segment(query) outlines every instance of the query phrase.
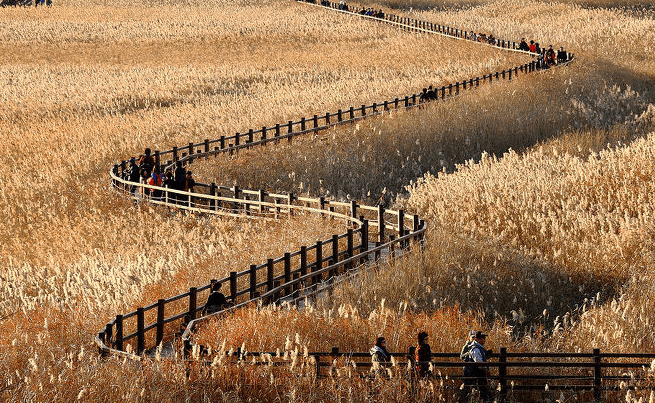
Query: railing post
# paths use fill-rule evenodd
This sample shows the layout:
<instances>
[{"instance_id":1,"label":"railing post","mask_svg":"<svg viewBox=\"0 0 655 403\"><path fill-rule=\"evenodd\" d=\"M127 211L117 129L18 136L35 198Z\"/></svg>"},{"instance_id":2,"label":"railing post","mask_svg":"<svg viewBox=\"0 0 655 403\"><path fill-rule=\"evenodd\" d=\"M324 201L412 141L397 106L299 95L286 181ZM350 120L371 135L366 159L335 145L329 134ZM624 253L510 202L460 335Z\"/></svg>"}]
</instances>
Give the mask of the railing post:
<instances>
[{"instance_id":1,"label":"railing post","mask_svg":"<svg viewBox=\"0 0 655 403\"><path fill-rule=\"evenodd\" d=\"M285 284L287 284L291 282L291 262L290 253L286 252L284 254L284 280ZM285 296L290 294L291 293L291 289L287 286L284 292Z\"/></svg>"},{"instance_id":2,"label":"railing post","mask_svg":"<svg viewBox=\"0 0 655 403\"><path fill-rule=\"evenodd\" d=\"M347 231L347 258L351 258L354 254L353 230L349 228ZM352 269L352 263L348 263L347 267L344 267L344 270L350 270L351 267Z\"/></svg>"},{"instance_id":3,"label":"railing post","mask_svg":"<svg viewBox=\"0 0 655 403\"><path fill-rule=\"evenodd\" d=\"M300 123L301 127L301 131L305 131L306 125L306 121L304 117L302 117Z\"/></svg>"},{"instance_id":4,"label":"railing post","mask_svg":"<svg viewBox=\"0 0 655 403\"><path fill-rule=\"evenodd\" d=\"M342 120L342 111L340 108L337 112L337 120L338 122L342 122L343 118Z\"/></svg>"},{"instance_id":5,"label":"railing post","mask_svg":"<svg viewBox=\"0 0 655 403\"><path fill-rule=\"evenodd\" d=\"M273 289L274 283L274 260L270 258L268 259L267 260L267 291L271 291Z\"/></svg>"},{"instance_id":6,"label":"railing post","mask_svg":"<svg viewBox=\"0 0 655 403\"><path fill-rule=\"evenodd\" d=\"M313 123L314 129L318 128L318 117L317 115L313 115Z\"/></svg>"},{"instance_id":7,"label":"railing post","mask_svg":"<svg viewBox=\"0 0 655 403\"><path fill-rule=\"evenodd\" d=\"M602 376L601 357L600 353L600 349L593 349L594 370L593 381L593 386L594 402L601 402L601 397L602 388L601 390Z\"/></svg>"},{"instance_id":8,"label":"railing post","mask_svg":"<svg viewBox=\"0 0 655 403\"><path fill-rule=\"evenodd\" d=\"M255 264L251 264L250 267L249 272L249 276L250 282L249 291L250 299L254 299L255 298L255 294L257 290L257 267Z\"/></svg>"},{"instance_id":9,"label":"railing post","mask_svg":"<svg viewBox=\"0 0 655 403\"><path fill-rule=\"evenodd\" d=\"M368 220L364 219L362 221L362 225L360 229L361 241L360 249L360 253L365 253L368 249L368 226L369 228ZM368 258L368 254L367 254L360 260L360 264L364 264Z\"/></svg>"},{"instance_id":10,"label":"railing post","mask_svg":"<svg viewBox=\"0 0 655 403\"><path fill-rule=\"evenodd\" d=\"M261 130L261 140L266 140L267 138L267 127L265 126L263 126Z\"/></svg>"},{"instance_id":11,"label":"railing post","mask_svg":"<svg viewBox=\"0 0 655 403\"><path fill-rule=\"evenodd\" d=\"M210 196L216 196L216 184L212 182L210 185ZM209 209L212 210L216 210L216 204L217 206L216 200L212 198L212 199L209 200Z\"/></svg>"},{"instance_id":12,"label":"railing post","mask_svg":"<svg viewBox=\"0 0 655 403\"><path fill-rule=\"evenodd\" d=\"M338 245L339 241L338 234L337 236L336 234L332 236L332 254L331 258L330 265L334 265L338 262L339 258L339 250ZM338 274L338 268L334 268L330 273L328 273L329 277L332 277Z\"/></svg>"},{"instance_id":13,"label":"railing post","mask_svg":"<svg viewBox=\"0 0 655 403\"><path fill-rule=\"evenodd\" d=\"M191 142L188 144L189 156L191 156L195 154L194 149L194 144L195 143Z\"/></svg>"},{"instance_id":14,"label":"railing post","mask_svg":"<svg viewBox=\"0 0 655 403\"><path fill-rule=\"evenodd\" d=\"M235 144L233 145L238 146L240 145L240 138L241 134L237 132L235 135Z\"/></svg>"},{"instance_id":15,"label":"railing post","mask_svg":"<svg viewBox=\"0 0 655 403\"><path fill-rule=\"evenodd\" d=\"M189 291L189 310L188 314L190 318L190 320L192 320L196 318L197 303L197 288L195 287L191 287Z\"/></svg>"},{"instance_id":16,"label":"railing post","mask_svg":"<svg viewBox=\"0 0 655 403\"><path fill-rule=\"evenodd\" d=\"M330 124L330 114L328 111L325 116L325 120L326 126L329 126Z\"/></svg>"},{"instance_id":17,"label":"railing post","mask_svg":"<svg viewBox=\"0 0 655 403\"><path fill-rule=\"evenodd\" d=\"M164 332L165 310L165 299L158 299L157 305L156 340L156 345L158 346L162 343L164 336Z\"/></svg>"},{"instance_id":18,"label":"railing post","mask_svg":"<svg viewBox=\"0 0 655 403\"><path fill-rule=\"evenodd\" d=\"M123 351L123 315L118 314L120 315L116 315L115 322L115 348L120 351Z\"/></svg>"},{"instance_id":19,"label":"railing post","mask_svg":"<svg viewBox=\"0 0 655 403\"><path fill-rule=\"evenodd\" d=\"M172 150L173 154L173 162L176 162L178 159L178 151L176 146L173 146Z\"/></svg>"},{"instance_id":20,"label":"railing post","mask_svg":"<svg viewBox=\"0 0 655 403\"><path fill-rule=\"evenodd\" d=\"M231 273L230 271L230 291L231 299L234 304L236 304L238 291L237 288L237 272L232 271Z\"/></svg>"},{"instance_id":21,"label":"railing post","mask_svg":"<svg viewBox=\"0 0 655 403\"><path fill-rule=\"evenodd\" d=\"M354 119L354 108L351 106L349 110L349 113L350 119Z\"/></svg>"},{"instance_id":22,"label":"railing post","mask_svg":"<svg viewBox=\"0 0 655 403\"><path fill-rule=\"evenodd\" d=\"M145 347L145 333L144 329L145 327L144 308L140 306L137 310L137 355L140 355L144 351Z\"/></svg>"},{"instance_id":23,"label":"railing post","mask_svg":"<svg viewBox=\"0 0 655 403\"><path fill-rule=\"evenodd\" d=\"M322 268L322 263L323 259L322 252L322 243L320 240L316 242L316 248L315 252L316 258L316 262L314 266L313 264L312 271L313 272L317 272L321 270ZM318 275L312 277L312 284L314 285L319 283L322 278L322 274L316 274ZM319 278L320 275L320 280Z\"/></svg>"},{"instance_id":24,"label":"railing post","mask_svg":"<svg viewBox=\"0 0 655 403\"><path fill-rule=\"evenodd\" d=\"M366 106L364 103L361 107L361 116L365 116L366 114Z\"/></svg>"},{"instance_id":25,"label":"railing post","mask_svg":"<svg viewBox=\"0 0 655 403\"><path fill-rule=\"evenodd\" d=\"M315 361L315 381L317 381L320 375L320 357L319 355L315 355L314 357Z\"/></svg>"},{"instance_id":26,"label":"railing post","mask_svg":"<svg viewBox=\"0 0 655 403\"><path fill-rule=\"evenodd\" d=\"M258 209L261 214L265 213L264 212L264 206L261 204L264 202L265 198L265 194L264 190L260 189L258 193L258 200L259 204Z\"/></svg>"},{"instance_id":27,"label":"railing post","mask_svg":"<svg viewBox=\"0 0 655 403\"><path fill-rule=\"evenodd\" d=\"M247 143L252 143L254 140L254 133L253 129L249 129Z\"/></svg>"},{"instance_id":28,"label":"railing post","mask_svg":"<svg viewBox=\"0 0 655 403\"><path fill-rule=\"evenodd\" d=\"M111 347L112 340L113 334L112 335L113 326L111 323L107 323L105 327L105 344L110 347Z\"/></svg>"},{"instance_id":29,"label":"railing post","mask_svg":"<svg viewBox=\"0 0 655 403\"><path fill-rule=\"evenodd\" d=\"M507 363L507 350L505 347L501 347L498 361L500 365L499 364L498 371L499 381L498 379L500 391L499 389L500 401L504 403L507 390L506 391L507 376L507 366L503 364Z\"/></svg>"},{"instance_id":30,"label":"railing post","mask_svg":"<svg viewBox=\"0 0 655 403\"><path fill-rule=\"evenodd\" d=\"M280 124L276 124L275 127L275 132L274 137L279 137L280 135Z\"/></svg>"},{"instance_id":31,"label":"railing post","mask_svg":"<svg viewBox=\"0 0 655 403\"><path fill-rule=\"evenodd\" d=\"M155 152L155 166L159 167L161 165L161 161L160 152L161 151L157 150Z\"/></svg>"},{"instance_id":32,"label":"railing post","mask_svg":"<svg viewBox=\"0 0 655 403\"><path fill-rule=\"evenodd\" d=\"M402 209L398 211L398 237L400 238L404 236L404 209L403 211ZM400 247L403 248L404 246L404 242L401 242Z\"/></svg>"},{"instance_id":33,"label":"railing post","mask_svg":"<svg viewBox=\"0 0 655 403\"><path fill-rule=\"evenodd\" d=\"M307 274L307 250L306 246L301 246L300 253L300 276L303 277Z\"/></svg>"},{"instance_id":34,"label":"railing post","mask_svg":"<svg viewBox=\"0 0 655 403\"><path fill-rule=\"evenodd\" d=\"M352 200L351 203L351 210L350 214L352 218L356 218L357 216L357 210L358 206L356 201L354 200Z\"/></svg>"}]
</instances>

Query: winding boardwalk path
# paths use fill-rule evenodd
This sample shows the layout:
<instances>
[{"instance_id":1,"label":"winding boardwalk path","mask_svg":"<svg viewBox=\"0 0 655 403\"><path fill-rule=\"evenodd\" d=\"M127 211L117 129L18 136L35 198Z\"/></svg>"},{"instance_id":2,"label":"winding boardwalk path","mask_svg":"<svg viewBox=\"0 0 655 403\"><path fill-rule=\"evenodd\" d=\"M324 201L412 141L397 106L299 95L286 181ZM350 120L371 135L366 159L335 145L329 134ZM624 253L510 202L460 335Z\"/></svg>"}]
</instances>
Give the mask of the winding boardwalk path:
<instances>
[{"instance_id":1,"label":"winding boardwalk path","mask_svg":"<svg viewBox=\"0 0 655 403\"><path fill-rule=\"evenodd\" d=\"M129 313L119 314L96 334L95 342L103 355L114 354L139 359L183 333L188 349L193 348L189 336L197 324L212 316L202 316L202 306L197 302L205 300L212 285L217 282L226 285L227 297L234 305L233 310L254 303L269 304L294 303L327 290L350 273L370 266L383 257L393 259L399 251L407 251L422 246L426 229L425 222L418 216L380 206L367 206L354 201L347 203L328 200L322 197L307 197L285 194L198 183L194 193L131 182L127 179L129 158L113 166L110 173L112 187L129 196L150 203L197 213L263 219L275 219L301 213L318 214L342 222L344 231L317 243L249 267L207 284L190 288L188 292L162 299ZM155 164L164 170L178 163L187 166L197 160L235 153L241 150L284 141L291 142L294 138L323 131L337 125L349 124L368 117L416 107L422 102L420 93L366 105L281 123L198 143L194 143L154 153ZM525 53L531 60L522 65L480 77L475 77L437 88L431 102L438 102L477 87L539 71L541 66L536 54L519 50L516 42L498 39L495 44L479 43L508 51ZM383 17L365 16L344 10L336 3L303 3L344 14L345 18L355 17L392 25L411 32L442 35L458 40L467 40L467 31L388 14ZM573 55L569 54L563 65L573 61Z\"/></svg>"}]
</instances>

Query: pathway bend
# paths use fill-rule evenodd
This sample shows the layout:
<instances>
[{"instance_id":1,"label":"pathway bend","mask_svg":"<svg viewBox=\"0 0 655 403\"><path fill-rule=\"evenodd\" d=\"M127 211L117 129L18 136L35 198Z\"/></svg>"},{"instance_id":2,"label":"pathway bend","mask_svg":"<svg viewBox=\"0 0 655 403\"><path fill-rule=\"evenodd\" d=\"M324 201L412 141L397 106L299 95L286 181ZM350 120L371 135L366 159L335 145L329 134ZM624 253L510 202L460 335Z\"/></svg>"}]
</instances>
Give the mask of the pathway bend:
<instances>
[{"instance_id":1,"label":"pathway bend","mask_svg":"<svg viewBox=\"0 0 655 403\"><path fill-rule=\"evenodd\" d=\"M318 214L343 222L343 232L297 250L238 271L231 272L230 276L191 288L187 292L157 301L128 313L117 315L96 334L95 342L102 355L114 354L140 359L144 353L182 334L188 349L192 349L190 334L197 325L211 316L203 316L200 301L205 299L213 283L226 284L227 297L237 308L252 304L278 304L284 301L296 301L323 291L345 275L359 269L368 267L385 255L394 258L398 250L410 250L423 244L426 227L425 222L418 216L380 206L367 206L356 201L341 202L319 197L300 196L290 193L278 193L223 186L212 183L198 183L193 193L129 181L127 175L129 157L113 166L110 171L111 187L128 196L145 202L196 213L264 219L276 219L300 213ZM349 124L372 116L422 106L422 95L414 93L396 98L298 119L197 143L193 143L154 153L155 164L164 170L179 162L187 166L198 160L234 153L247 149L284 141L292 142L294 138L324 131L337 125ZM475 42L485 46L493 46L507 51L524 53L534 58L527 63L483 76L435 87L436 92L431 102L443 101L477 87L540 71L542 66L537 54L519 50L516 42L498 38L495 44ZM412 32L443 35L458 40L467 40L467 31L389 14L382 17L365 16L341 9L338 3L326 2L319 4L300 2L347 15L387 24ZM571 53L559 66L571 63L574 59Z\"/></svg>"}]
</instances>

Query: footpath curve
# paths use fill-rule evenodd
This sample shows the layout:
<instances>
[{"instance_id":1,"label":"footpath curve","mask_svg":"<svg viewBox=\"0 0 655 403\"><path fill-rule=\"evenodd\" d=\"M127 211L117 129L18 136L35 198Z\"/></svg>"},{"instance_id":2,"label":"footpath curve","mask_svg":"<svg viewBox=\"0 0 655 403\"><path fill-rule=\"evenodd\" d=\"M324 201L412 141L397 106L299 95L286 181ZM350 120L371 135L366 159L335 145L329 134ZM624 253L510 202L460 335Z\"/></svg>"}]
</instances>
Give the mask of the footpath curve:
<instances>
[{"instance_id":1,"label":"footpath curve","mask_svg":"<svg viewBox=\"0 0 655 403\"><path fill-rule=\"evenodd\" d=\"M228 277L190 288L188 292L162 299L128 313L118 315L97 332L94 341L102 355L117 355L139 360L173 338L182 334L187 352L194 348L190 336L196 326L214 315L202 316L202 306L197 303L206 298L213 283L228 285L227 299L234 304L233 310L251 304L293 304L324 291L349 273L368 266L385 256L392 258L400 251L407 251L423 244L426 226L420 217L384 207L334 201L319 197L309 197L221 186L216 184L197 183L193 193L130 181L127 177L129 161L129 157L110 169L110 186L127 196L141 201L195 213L263 219L275 219L301 213L319 214L343 222L344 232L300 249L235 272ZM233 135L154 152L155 165L163 172L177 163L187 166L199 159L206 159L283 141L291 142L295 137L316 134L337 125L349 124L376 115L421 106L423 101L421 94L414 94L327 113L250 130ZM541 71L542 65L538 54L518 50L517 42L497 38L495 44L476 42L481 45L492 46L508 51L524 53L535 58L527 63L480 77L476 77L435 88L431 102L443 101L461 93L498 80L510 80L520 75ZM469 40L467 31L389 14L380 17L363 15L343 9L345 5L325 1L318 5L311 1L306 4L391 25L412 32L441 35L460 40ZM574 60L574 54L567 54L567 59L557 66L567 65Z\"/></svg>"}]
</instances>

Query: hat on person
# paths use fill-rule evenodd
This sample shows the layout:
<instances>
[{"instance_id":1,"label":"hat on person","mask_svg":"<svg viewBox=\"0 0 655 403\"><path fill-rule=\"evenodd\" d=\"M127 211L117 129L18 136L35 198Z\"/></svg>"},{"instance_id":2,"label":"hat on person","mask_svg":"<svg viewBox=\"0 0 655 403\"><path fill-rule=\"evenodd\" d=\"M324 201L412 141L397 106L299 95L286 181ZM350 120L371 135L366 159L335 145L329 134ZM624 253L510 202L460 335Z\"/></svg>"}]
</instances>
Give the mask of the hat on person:
<instances>
[{"instance_id":1,"label":"hat on person","mask_svg":"<svg viewBox=\"0 0 655 403\"><path fill-rule=\"evenodd\" d=\"M481 331L478 331L476 334L476 339L486 338L487 335Z\"/></svg>"}]
</instances>

